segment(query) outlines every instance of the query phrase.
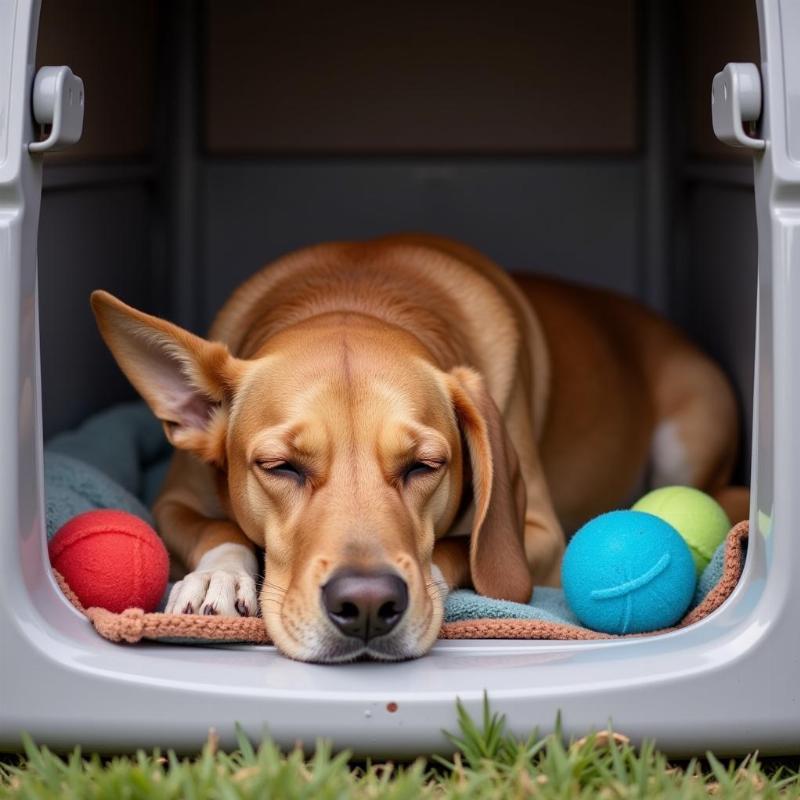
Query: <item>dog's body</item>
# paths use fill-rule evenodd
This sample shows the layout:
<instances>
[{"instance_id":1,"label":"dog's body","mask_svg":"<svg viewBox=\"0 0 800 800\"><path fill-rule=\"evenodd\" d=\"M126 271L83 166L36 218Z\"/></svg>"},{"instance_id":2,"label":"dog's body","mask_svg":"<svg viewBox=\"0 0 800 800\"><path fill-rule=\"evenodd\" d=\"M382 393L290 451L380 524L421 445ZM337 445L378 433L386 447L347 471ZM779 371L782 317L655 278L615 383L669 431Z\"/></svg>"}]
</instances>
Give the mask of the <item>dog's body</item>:
<instances>
[{"instance_id":1,"label":"dog's body","mask_svg":"<svg viewBox=\"0 0 800 800\"><path fill-rule=\"evenodd\" d=\"M367 653L383 659L419 655L435 641L445 589L470 584L486 594L527 602L532 585L557 585L566 532L596 514L621 506L646 484L684 483L715 492L727 486L736 457L738 422L732 391L718 368L664 321L619 296L539 278L512 279L486 258L459 243L425 236L397 236L361 243L326 244L292 253L261 271L240 287L219 313L207 342L99 293L93 301L102 332L125 372L161 419L178 451L154 512L174 562L188 575L174 588L169 611L250 614L256 611L255 547L266 547L266 575L261 600L268 631L283 650L296 658L335 661Z\"/></svg>"}]
</instances>

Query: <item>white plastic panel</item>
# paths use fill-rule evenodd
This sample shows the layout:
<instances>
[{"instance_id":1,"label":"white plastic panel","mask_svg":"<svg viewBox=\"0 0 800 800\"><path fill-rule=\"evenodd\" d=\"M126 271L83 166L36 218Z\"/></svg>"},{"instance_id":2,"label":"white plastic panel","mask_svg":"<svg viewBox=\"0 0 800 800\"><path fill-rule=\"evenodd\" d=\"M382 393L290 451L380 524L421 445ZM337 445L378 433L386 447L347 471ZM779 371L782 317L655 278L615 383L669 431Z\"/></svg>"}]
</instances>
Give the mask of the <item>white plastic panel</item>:
<instances>
[{"instance_id":1,"label":"white plastic panel","mask_svg":"<svg viewBox=\"0 0 800 800\"><path fill-rule=\"evenodd\" d=\"M229 747L237 721L255 738L267 727L283 746L324 736L359 753L394 756L448 748L440 729L455 727L456 696L477 714L485 690L517 734L524 735L537 725L546 732L561 710L568 736L612 723L635 739L654 737L662 748L677 755L711 749L725 753L759 748L763 754L792 752L800 745L800 706L794 666L800 661L799 618L800 508L800 432L795 417L800 404L799 325L800 209L798 165L789 158L787 135L798 136L783 112L783 53L800 35L778 19L779 0L761 1L766 150L757 162L760 287L756 476L756 508L771 522L753 537L743 580L725 607L690 629L659 637L595 643L493 642L440 642L429 657L406 663L325 667L291 662L268 648L191 648L163 645L119 646L101 640L60 595L48 570L41 519L40 443L36 349L35 240L41 182L38 165L22 152L31 132L29 107L36 3L16 0L17 27L0 29L0 50L14 48L10 74L0 73L1 107L10 109L9 157L0 167L0 274L4 283L0 299L0 593L0 747L16 748L23 728L46 744L108 750L155 745L194 749L213 725ZM582 217L573 217L572 232L581 232Z\"/></svg>"}]
</instances>

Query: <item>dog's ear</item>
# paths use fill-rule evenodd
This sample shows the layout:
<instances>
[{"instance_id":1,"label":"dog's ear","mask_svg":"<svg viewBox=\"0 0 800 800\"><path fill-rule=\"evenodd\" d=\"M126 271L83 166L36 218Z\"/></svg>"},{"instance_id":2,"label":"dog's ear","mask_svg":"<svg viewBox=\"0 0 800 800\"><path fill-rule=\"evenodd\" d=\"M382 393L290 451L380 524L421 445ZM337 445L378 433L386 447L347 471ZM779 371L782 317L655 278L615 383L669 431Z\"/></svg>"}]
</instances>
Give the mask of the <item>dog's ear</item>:
<instances>
[{"instance_id":1,"label":"dog's ear","mask_svg":"<svg viewBox=\"0 0 800 800\"><path fill-rule=\"evenodd\" d=\"M204 460L221 466L224 462L227 401L231 398L243 363L231 356L225 345L200 338L166 321L131 308L107 292L95 291L90 298L101 335L124 373L163 424L168 439L175 447L193 452Z\"/></svg>"},{"instance_id":2,"label":"dog's ear","mask_svg":"<svg viewBox=\"0 0 800 800\"><path fill-rule=\"evenodd\" d=\"M488 392L483 378L471 369L459 367L450 372L450 390L457 419L469 452L474 496L474 515L470 546L470 568L473 585L479 594L528 604L532 591L532 582L524 547L524 526L526 493L516 453L508 437L500 412Z\"/></svg>"}]
</instances>

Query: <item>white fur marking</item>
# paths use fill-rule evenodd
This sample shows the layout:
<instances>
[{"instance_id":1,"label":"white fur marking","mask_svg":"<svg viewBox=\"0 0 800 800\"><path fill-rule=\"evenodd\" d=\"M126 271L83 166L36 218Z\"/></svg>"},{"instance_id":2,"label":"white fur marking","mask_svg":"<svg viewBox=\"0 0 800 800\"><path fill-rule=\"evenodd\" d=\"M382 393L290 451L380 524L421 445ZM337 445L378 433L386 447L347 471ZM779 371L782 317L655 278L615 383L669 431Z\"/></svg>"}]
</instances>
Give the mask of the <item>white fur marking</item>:
<instances>
[{"instance_id":1,"label":"white fur marking","mask_svg":"<svg viewBox=\"0 0 800 800\"><path fill-rule=\"evenodd\" d=\"M652 488L656 488L670 485L688 485L691 481L692 475L691 466L688 460L685 447L681 439L677 423L670 420L666 420L658 424L654 433L652 444L651 455L653 467L652 474Z\"/></svg>"}]
</instances>

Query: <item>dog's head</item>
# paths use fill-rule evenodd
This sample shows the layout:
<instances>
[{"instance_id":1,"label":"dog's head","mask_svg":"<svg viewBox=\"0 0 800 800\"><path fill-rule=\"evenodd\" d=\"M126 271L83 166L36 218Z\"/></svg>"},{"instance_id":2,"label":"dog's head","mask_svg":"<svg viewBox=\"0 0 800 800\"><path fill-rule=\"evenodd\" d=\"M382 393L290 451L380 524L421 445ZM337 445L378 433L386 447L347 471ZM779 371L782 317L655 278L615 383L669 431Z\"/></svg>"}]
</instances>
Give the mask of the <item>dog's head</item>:
<instances>
[{"instance_id":1,"label":"dog's head","mask_svg":"<svg viewBox=\"0 0 800 800\"><path fill-rule=\"evenodd\" d=\"M437 369L415 337L358 315L328 315L298 324L269 339L254 358L235 359L222 343L206 341L167 322L132 309L104 292L96 292L91 299L101 332L124 372L161 421L171 444L194 454L217 470L222 506L248 537L266 550L266 562L261 607L269 635L286 654L302 660L337 662L365 655L388 661L421 655L433 645L442 620L444 585L432 559L435 541L448 532L472 499L470 562L472 581L478 592L526 602L531 588L522 542L525 495L515 456L496 407L478 374L463 367L447 372Z\"/></svg>"}]
</instances>

